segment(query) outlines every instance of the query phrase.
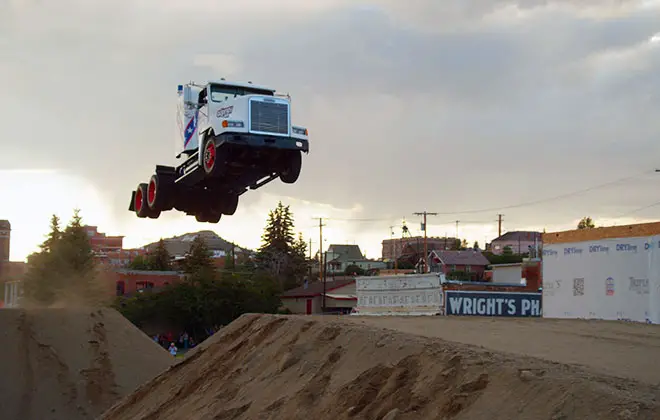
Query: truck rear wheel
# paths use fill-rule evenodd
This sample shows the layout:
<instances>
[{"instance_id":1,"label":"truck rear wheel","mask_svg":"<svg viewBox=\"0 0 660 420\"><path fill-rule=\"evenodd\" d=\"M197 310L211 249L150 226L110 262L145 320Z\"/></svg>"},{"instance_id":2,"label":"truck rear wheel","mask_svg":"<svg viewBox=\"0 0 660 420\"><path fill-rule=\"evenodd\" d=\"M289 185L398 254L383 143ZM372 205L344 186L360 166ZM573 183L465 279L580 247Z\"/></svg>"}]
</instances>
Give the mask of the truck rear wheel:
<instances>
[{"instance_id":1,"label":"truck rear wheel","mask_svg":"<svg viewBox=\"0 0 660 420\"><path fill-rule=\"evenodd\" d=\"M136 189L134 206L136 214L139 218L144 218L146 217L154 219L159 217L161 212L158 210L153 210L149 208L148 201L148 183L140 183Z\"/></svg>"},{"instance_id":2,"label":"truck rear wheel","mask_svg":"<svg viewBox=\"0 0 660 420\"><path fill-rule=\"evenodd\" d=\"M204 223L208 222L209 223L218 223L221 218L222 214L220 212L214 211L209 212L206 211L202 212L195 213L195 217L197 221L197 222Z\"/></svg>"},{"instance_id":3,"label":"truck rear wheel","mask_svg":"<svg viewBox=\"0 0 660 420\"><path fill-rule=\"evenodd\" d=\"M222 202L222 213L226 215L232 215L236 212L239 200L239 195L232 193L226 195L225 198Z\"/></svg>"},{"instance_id":4,"label":"truck rear wheel","mask_svg":"<svg viewBox=\"0 0 660 420\"><path fill-rule=\"evenodd\" d=\"M298 179L301 171L302 163L302 155L300 151L293 151L287 158L285 166L286 169L280 173L280 178L284 183L291 184L295 183Z\"/></svg>"},{"instance_id":5,"label":"truck rear wheel","mask_svg":"<svg viewBox=\"0 0 660 420\"><path fill-rule=\"evenodd\" d=\"M147 201L149 209L158 211L163 210L170 210L174 207L173 192L174 183L172 177L164 176L157 173L150 178L147 190Z\"/></svg>"}]
</instances>

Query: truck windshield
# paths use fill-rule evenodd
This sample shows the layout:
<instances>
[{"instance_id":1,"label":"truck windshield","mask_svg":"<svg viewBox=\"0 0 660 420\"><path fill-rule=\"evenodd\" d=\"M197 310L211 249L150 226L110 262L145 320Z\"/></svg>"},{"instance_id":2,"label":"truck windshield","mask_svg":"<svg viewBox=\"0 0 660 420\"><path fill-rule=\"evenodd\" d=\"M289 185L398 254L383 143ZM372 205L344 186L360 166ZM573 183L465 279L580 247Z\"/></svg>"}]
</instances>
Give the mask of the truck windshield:
<instances>
[{"instance_id":1,"label":"truck windshield","mask_svg":"<svg viewBox=\"0 0 660 420\"><path fill-rule=\"evenodd\" d=\"M244 87L234 86L228 86L224 85L212 84L210 87L211 96L211 100L215 102L221 102L234 97L252 94L265 95L269 96L273 96L272 91L257 89L253 89Z\"/></svg>"}]
</instances>

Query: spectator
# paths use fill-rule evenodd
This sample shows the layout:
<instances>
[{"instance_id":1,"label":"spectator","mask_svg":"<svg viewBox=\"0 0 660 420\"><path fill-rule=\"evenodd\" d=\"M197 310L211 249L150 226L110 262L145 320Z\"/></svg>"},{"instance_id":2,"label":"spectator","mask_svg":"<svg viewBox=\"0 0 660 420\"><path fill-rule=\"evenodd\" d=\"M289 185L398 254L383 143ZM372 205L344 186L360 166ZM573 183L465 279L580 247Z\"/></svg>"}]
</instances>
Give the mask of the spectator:
<instances>
[{"instance_id":1,"label":"spectator","mask_svg":"<svg viewBox=\"0 0 660 420\"><path fill-rule=\"evenodd\" d=\"M175 357L177 354L178 349L175 344L174 342L171 342L169 349L168 349L171 355Z\"/></svg>"}]
</instances>

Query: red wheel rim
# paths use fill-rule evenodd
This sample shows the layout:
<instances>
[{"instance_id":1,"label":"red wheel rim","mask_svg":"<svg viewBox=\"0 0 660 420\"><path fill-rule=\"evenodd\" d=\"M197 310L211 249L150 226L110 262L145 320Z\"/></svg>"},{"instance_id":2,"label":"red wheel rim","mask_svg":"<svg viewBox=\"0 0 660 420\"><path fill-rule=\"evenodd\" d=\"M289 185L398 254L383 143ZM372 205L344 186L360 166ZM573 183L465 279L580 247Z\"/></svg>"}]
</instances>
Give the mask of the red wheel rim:
<instances>
[{"instance_id":1,"label":"red wheel rim","mask_svg":"<svg viewBox=\"0 0 660 420\"><path fill-rule=\"evenodd\" d=\"M148 189L148 201L152 206L155 200L156 192L156 184L154 180L152 179L149 184Z\"/></svg>"},{"instance_id":2,"label":"red wheel rim","mask_svg":"<svg viewBox=\"0 0 660 420\"><path fill-rule=\"evenodd\" d=\"M206 146L204 156L204 164L206 169L209 170L213 168L215 162L216 152L215 147L213 142L209 141Z\"/></svg>"},{"instance_id":3,"label":"red wheel rim","mask_svg":"<svg viewBox=\"0 0 660 420\"><path fill-rule=\"evenodd\" d=\"M135 205L136 211L139 213L141 211L143 198L142 188L138 188L135 197Z\"/></svg>"}]
</instances>

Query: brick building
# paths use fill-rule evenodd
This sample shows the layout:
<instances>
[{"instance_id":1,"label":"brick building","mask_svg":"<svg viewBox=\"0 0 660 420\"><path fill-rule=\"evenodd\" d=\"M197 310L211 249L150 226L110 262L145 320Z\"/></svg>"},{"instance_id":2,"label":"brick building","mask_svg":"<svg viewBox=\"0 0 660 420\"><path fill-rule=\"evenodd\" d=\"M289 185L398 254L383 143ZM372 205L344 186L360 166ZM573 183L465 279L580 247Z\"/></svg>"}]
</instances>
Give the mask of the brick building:
<instances>
[{"instance_id":1,"label":"brick building","mask_svg":"<svg viewBox=\"0 0 660 420\"><path fill-rule=\"evenodd\" d=\"M536 247L534 246L542 246L542 232L526 231L511 231L504 234L495 239L491 243L491 252L497 255L501 255L506 247L510 247L513 254L523 254L528 253Z\"/></svg>"},{"instance_id":2,"label":"brick building","mask_svg":"<svg viewBox=\"0 0 660 420\"><path fill-rule=\"evenodd\" d=\"M2 279L4 273L7 268L10 258L10 239L11 225L8 220L0 220L0 279Z\"/></svg>"},{"instance_id":3,"label":"brick building","mask_svg":"<svg viewBox=\"0 0 660 420\"><path fill-rule=\"evenodd\" d=\"M185 274L175 271L157 271L137 270L119 269L114 272L114 280L116 284L116 296L130 296L145 290L157 290L170 284L174 284L183 280Z\"/></svg>"},{"instance_id":4,"label":"brick building","mask_svg":"<svg viewBox=\"0 0 660 420\"><path fill-rule=\"evenodd\" d=\"M147 252L142 249L123 249L123 240L124 236L109 236L104 233L99 232L97 226L84 226L83 228L88 235L92 249L95 254L95 258L99 262L101 266L119 267L126 267L133 259L139 255L143 255Z\"/></svg>"},{"instance_id":5,"label":"brick building","mask_svg":"<svg viewBox=\"0 0 660 420\"><path fill-rule=\"evenodd\" d=\"M406 248L419 246L416 244L424 244L424 236L417 236L415 237L386 239L382 241L382 259L387 261L389 260L393 261L395 257L399 258L406 252ZM451 237L427 237L428 250L435 249L449 250L456 241L458 239Z\"/></svg>"},{"instance_id":6,"label":"brick building","mask_svg":"<svg viewBox=\"0 0 660 420\"><path fill-rule=\"evenodd\" d=\"M486 267L491 263L481 252L469 249L456 251L450 250L434 250L429 253L429 266L431 272L441 272L447 275L453 272L464 272L465 276L473 280L483 280Z\"/></svg>"}]
</instances>

